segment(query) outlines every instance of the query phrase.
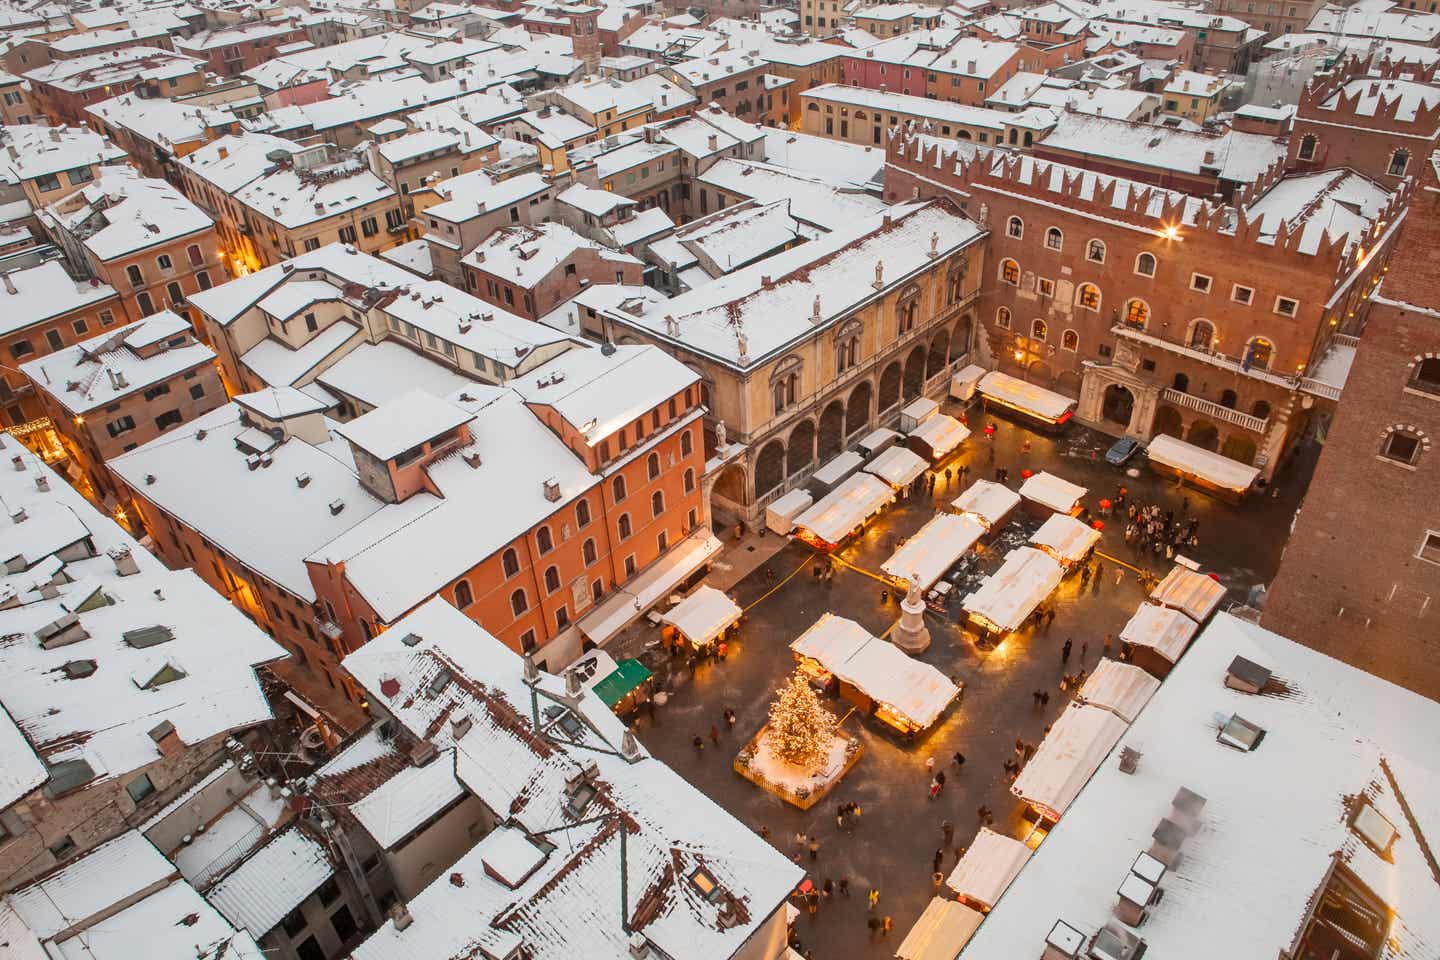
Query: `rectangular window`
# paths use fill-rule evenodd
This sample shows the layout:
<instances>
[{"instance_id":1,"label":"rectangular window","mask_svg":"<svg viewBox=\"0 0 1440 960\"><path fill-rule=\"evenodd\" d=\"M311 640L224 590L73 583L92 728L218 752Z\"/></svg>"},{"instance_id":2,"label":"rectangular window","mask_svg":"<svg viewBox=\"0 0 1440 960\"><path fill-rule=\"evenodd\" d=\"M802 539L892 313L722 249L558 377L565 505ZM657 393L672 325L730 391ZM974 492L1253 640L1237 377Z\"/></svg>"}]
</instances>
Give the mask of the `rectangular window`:
<instances>
[{"instance_id":1,"label":"rectangular window","mask_svg":"<svg viewBox=\"0 0 1440 960\"><path fill-rule=\"evenodd\" d=\"M57 175L52 174L45 174L35 178L35 182L37 187L40 192L48 192L56 190L60 188L60 182Z\"/></svg>"},{"instance_id":2,"label":"rectangular window","mask_svg":"<svg viewBox=\"0 0 1440 960\"><path fill-rule=\"evenodd\" d=\"M1274 312L1283 316L1292 317L1296 316L1298 309L1298 303L1295 299L1284 297L1277 297L1275 303Z\"/></svg>"},{"instance_id":3,"label":"rectangular window","mask_svg":"<svg viewBox=\"0 0 1440 960\"><path fill-rule=\"evenodd\" d=\"M1190 282L1190 290L1208 294L1211 290L1213 281L1211 277L1197 273L1193 273Z\"/></svg>"},{"instance_id":4,"label":"rectangular window","mask_svg":"<svg viewBox=\"0 0 1440 960\"><path fill-rule=\"evenodd\" d=\"M1232 287L1231 297L1232 301L1243 305L1248 305L1252 303L1254 294L1253 288L1237 284Z\"/></svg>"},{"instance_id":5,"label":"rectangular window","mask_svg":"<svg viewBox=\"0 0 1440 960\"><path fill-rule=\"evenodd\" d=\"M64 346L64 342L59 332L55 330L46 331L46 338L51 350L60 351Z\"/></svg>"},{"instance_id":6,"label":"rectangular window","mask_svg":"<svg viewBox=\"0 0 1440 960\"><path fill-rule=\"evenodd\" d=\"M1417 556L1421 559L1434 564L1440 564L1440 532L1426 531L1426 533Z\"/></svg>"},{"instance_id":7,"label":"rectangular window","mask_svg":"<svg viewBox=\"0 0 1440 960\"><path fill-rule=\"evenodd\" d=\"M377 220L373 217L369 217L361 221L361 232L366 237L372 237L377 235L379 229Z\"/></svg>"},{"instance_id":8,"label":"rectangular window","mask_svg":"<svg viewBox=\"0 0 1440 960\"><path fill-rule=\"evenodd\" d=\"M356 242L357 236L354 225L347 225L340 228L338 232L339 241L343 243L352 244Z\"/></svg>"},{"instance_id":9,"label":"rectangular window","mask_svg":"<svg viewBox=\"0 0 1440 960\"><path fill-rule=\"evenodd\" d=\"M126 415L115 420L109 423L106 428L110 437L118 437L129 431L134 429L135 425L133 417Z\"/></svg>"},{"instance_id":10,"label":"rectangular window","mask_svg":"<svg viewBox=\"0 0 1440 960\"><path fill-rule=\"evenodd\" d=\"M137 805L147 797L155 792L155 787L147 774L142 774L126 784L126 790L132 801Z\"/></svg>"},{"instance_id":11,"label":"rectangular window","mask_svg":"<svg viewBox=\"0 0 1440 960\"><path fill-rule=\"evenodd\" d=\"M307 252L313 251L319 249L320 245L320 240L317 238L310 238L303 241L302 245L302 249Z\"/></svg>"},{"instance_id":12,"label":"rectangular window","mask_svg":"<svg viewBox=\"0 0 1440 960\"><path fill-rule=\"evenodd\" d=\"M190 387L189 393L191 398L197 400L202 398L205 392L202 384L195 384Z\"/></svg>"},{"instance_id":13,"label":"rectangular window","mask_svg":"<svg viewBox=\"0 0 1440 960\"><path fill-rule=\"evenodd\" d=\"M1037 278L1037 284L1038 292L1041 297L1048 298L1053 298L1054 294L1054 281L1044 278Z\"/></svg>"},{"instance_id":14,"label":"rectangular window","mask_svg":"<svg viewBox=\"0 0 1440 960\"><path fill-rule=\"evenodd\" d=\"M166 395L170 393L170 388L168 384L159 384L148 389L144 393L144 399L149 402L160 396Z\"/></svg>"}]
</instances>

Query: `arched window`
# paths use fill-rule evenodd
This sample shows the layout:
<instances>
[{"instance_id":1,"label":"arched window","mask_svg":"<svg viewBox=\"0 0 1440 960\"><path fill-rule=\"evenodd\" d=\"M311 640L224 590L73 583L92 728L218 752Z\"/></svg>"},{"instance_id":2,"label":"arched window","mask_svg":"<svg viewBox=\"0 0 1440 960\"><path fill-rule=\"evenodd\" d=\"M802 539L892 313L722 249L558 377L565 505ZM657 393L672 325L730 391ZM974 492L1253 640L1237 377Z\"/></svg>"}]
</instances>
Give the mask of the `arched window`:
<instances>
[{"instance_id":1,"label":"arched window","mask_svg":"<svg viewBox=\"0 0 1440 960\"><path fill-rule=\"evenodd\" d=\"M545 587L548 593L553 593L560 589L560 575L556 566L549 566L544 573L544 581Z\"/></svg>"},{"instance_id":2,"label":"arched window","mask_svg":"<svg viewBox=\"0 0 1440 960\"><path fill-rule=\"evenodd\" d=\"M628 513L620 515L617 523L618 533L621 540L628 539L632 533L631 521Z\"/></svg>"},{"instance_id":3,"label":"arched window","mask_svg":"<svg viewBox=\"0 0 1440 960\"><path fill-rule=\"evenodd\" d=\"M1198 319L1192 322L1188 339L1188 346L1194 349L1207 351L1211 351L1215 338L1215 326L1207 320Z\"/></svg>"},{"instance_id":4,"label":"arched window","mask_svg":"<svg viewBox=\"0 0 1440 960\"><path fill-rule=\"evenodd\" d=\"M1077 304L1083 308L1095 311L1100 310L1101 296L1098 286L1090 283L1082 283L1077 290Z\"/></svg>"},{"instance_id":5,"label":"arched window","mask_svg":"<svg viewBox=\"0 0 1440 960\"><path fill-rule=\"evenodd\" d=\"M681 434L680 441L680 448L682 457L691 455L693 451L693 440L692 431L688 429Z\"/></svg>"},{"instance_id":6,"label":"arched window","mask_svg":"<svg viewBox=\"0 0 1440 960\"><path fill-rule=\"evenodd\" d=\"M1018 286L1020 278L1020 269L1018 264L1015 260L1007 258L1001 261L1001 281L1013 286Z\"/></svg>"},{"instance_id":7,"label":"arched window","mask_svg":"<svg viewBox=\"0 0 1440 960\"><path fill-rule=\"evenodd\" d=\"M1317 142L1317 138L1313 135L1306 134L1301 140L1297 156L1301 160L1313 160L1316 154Z\"/></svg>"},{"instance_id":8,"label":"arched window","mask_svg":"<svg viewBox=\"0 0 1440 960\"><path fill-rule=\"evenodd\" d=\"M1045 341L1048 331L1048 327L1044 320L1036 319L1032 321L1031 330L1031 339L1040 342Z\"/></svg>"},{"instance_id":9,"label":"arched window","mask_svg":"<svg viewBox=\"0 0 1440 960\"><path fill-rule=\"evenodd\" d=\"M852 336L838 342L836 349L836 367L837 373L850 369L858 363L860 338L856 336Z\"/></svg>"},{"instance_id":10,"label":"arched window","mask_svg":"<svg viewBox=\"0 0 1440 960\"><path fill-rule=\"evenodd\" d=\"M1105 243L1097 239L1092 239L1087 242L1086 259L1091 262L1098 263L1104 263L1106 258L1106 247Z\"/></svg>"},{"instance_id":11,"label":"arched window","mask_svg":"<svg viewBox=\"0 0 1440 960\"><path fill-rule=\"evenodd\" d=\"M192 266L202 266L204 262L203 252L198 244L192 244L187 247L187 258Z\"/></svg>"},{"instance_id":12,"label":"arched window","mask_svg":"<svg viewBox=\"0 0 1440 960\"><path fill-rule=\"evenodd\" d=\"M502 566L505 578L512 577L518 573L520 568L516 550L512 548L507 548L502 555Z\"/></svg>"},{"instance_id":13,"label":"arched window","mask_svg":"<svg viewBox=\"0 0 1440 960\"><path fill-rule=\"evenodd\" d=\"M652 517L658 517L662 515L664 511L664 499L663 492L659 491L655 491L652 495L651 506L652 504Z\"/></svg>"},{"instance_id":14,"label":"arched window","mask_svg":"<svg viewBox=\"0 0 1440 960\"><path fill-rule=\"evenodd\" d=\"M1271 406L1269 402L1264 400L1257 400L1252 407L1252 415L1263 420L1268 419L1271 413Z\"/></svg>"},{"instance_id":15,"label":"arched window","mask_svg":"<svg viewBox=\"0 0 1440 960\"><path fill-rule=\"evenodd\" d=\"M1011 329L1011 311L1006 307L1003 306L997 309L996 322L997 327L1004 329Z\"/></svg>"},{"instance_id":16,"label":"arched window","mask_svg":"<svg viewBox=\"0 0 1440 960\"><path fill-rule=\"evenodd\" d=\"M774 398L774 413L779 414L796 402L799 385L798 373L793 372L776 380L772 387Z\"/></svg>"},{"instance_id":17,"label":"arched window","mask_svg":"<svg viewBox=\"0 0 1440 960\"><path fill-rule=\"evenodd\" d=\"M1262 337L1254 337L1247 344L1243 362L1246 367L1264 370L1268 370L1273 359L1274 347L1272 342Z\"/></svg>"},{"instance_id":18,"label":"arched window","mask_svg":"<svg viewBox=\"0 0 1440 960\"><path fill-rule=\"evenodd\" d=\"M1237 393L1232 389L1227 389L1222 392L1220 399L1220 405L1230 409L1235 409L1238 399Z\"/></svg>"},{"instance_id":19,"label":"arched window","mask_svg":"<svg viewBox=\"0 0 1440 960\"><path fill-rule=\"evenodd\" d=\"M583 528L591 522L591 511L587 500L582 499L578 501L575 509L577 528Z\"/></svg>"},{"instance_id":20,"label":"arched window","mask_svg":"<svg viewBox=\"0 0 1440 960\"><path fill-rule=\"evenodd\" d=\"M946 286L946 304L952 304L960 301L964 295L964 283L968 268L968 257L962 256L951 267L947 275Z\"/></svg>"},{"instance_id":21,"label":"arched window","mask_svg":"<svg viewBox=\"0 0 1440 960\"><path fill-rule=\"evenodd\" d=\"M622 502L627 495L625 479L623 475L617 474L612 480L612 492L613 498L616 503Z\"/></svg>"},{"instance_id":22,"label":"arched window","mask_svg":"<svg viewBox=\"0 0 1440 960\"><path fill-rule=\"evenodd\" d=\"M918 317L921 289L916 285L911 283L901 294L896 307L897 335L902 335L912 330L918 321Z\"/></svg>"},{"instance_id":23,"label":"arched window","mask_svg":"<svg viewBox=\"0 0 1440 960\"><path fill-rule=\"evenodd\" d=\"M541 555L548 554L553 548L553 541L551 532L548 526L543 525L536 531L536 538L538 550Z\"/></svg>"},{"instance_id":24,"label":"arched window","mask_svg":"<svg viewBox=\"0 0 1440 960\"><path fill-rule=\"evenodd\" d=\"M1408 385L1411 389L1426 393L1440 395L1440 357L1426 357L1415 363Z\"/></svg>"},{"instance_id":25,"label":"arched window","mask_svg":"<svg viewBox=\"0 0 1440 960\"><path fill-rule=\"evenodd\" d=\"M462 580L457 583L454 590L454 598L455 606L459 609L465 609L473 603L473 594L472 589L467 581Z\"/></svg>"},{"instance_id":26,"label":"arched window","mask_svg":"<svg viewBox=\"0 0 1440 960\"><path fill-rule=\"evenodd\" d=\"M1157 266L1157 261L1154 255L1147 252L1138 255L1136 261L1134 272L1139 275L1149 277L1155 277Z\"/></svg>"},{"instance_id":27,"label":"arched window","mask_svg":"<svg viewBox=\"0 0 1440 960\"><path fill-rule=\"evenodd\" d=\"M693 468L687 468L683 476L683 486L684 492L689 493L693 492L695 488L695 474Z\"/></svg>"},{"instance_id":28,"label":"arched window","mask_svg":"<svg viewBox=\"0 0 1440 960\"><path fill-rule=\"evenodd\" d=\"M1045 245L1049 250L1060 251L1063 247L1063 233L1058 227L1051 227L1047 229L1045 237Z\"/></svg>"},{"instance_id":29,"label":"arched window","mask_svg":"<svg viewBox=\"0 0 1440 960\"><path fill-rule=\"evenodd\" d=\"M1391 157L1389 165L1388 172L1391 176L1403 176L1407 168L1410 157L1410 153L1407 149L1401 148L1394 151Z\"/></svg>"},{"instance_id":30,"label":"arched window","mask_svg":"<svg viewBox=\"0 0 1440 960\"><path fill-rule=\"evenodd\" d=\"M652 480L657 479L660 475L660 461L657 453L651 452L647 459L647 473L648 479Z\"/></svg>"},{"instance_id":31,"label":"arched window","mask_svg":"<svg viewBox=\"0 0 1440 960\"><path fill-rule=\"evenodd\" d=\"M1017 216L1011 216L1007 222L1007 237L1019 239L1023 237L1024 231L1024 225L1022 219Z\"/></svg>"},{"instance_id":32,"label":"arched window","mask_svg":"<svg viewBox=\"0 0 1440 960\"><path fill-rule=\"evenodd\" d=\"M1067 329L1062 335L1062 340L1061 345L1062 349L1074 352L1078 352L1078 335L1076 331L1072 329Z\"/></svg>"},{"instance_id":33,"label":"arched window","mask_svg":"<svg viewBox=\"0 0 1440 960\"><path fill-rule=\"evenodd\" d=\"M582 556L584 564L587 566L593 565L597 559L597 550L594 538L587 538L582 546Z\"/></svg>"},{"instance_id":34,"label":"arched window","mask_svg":"<svg viewBox=\"0 0 1440 960\"><path fill-rule=\"evenodd\" d=\"M1133 298L1127 302L1124 321L1128 326L1143 329L1147 326L1150 312L1147 304L1138 298Z\"/></svg>"},{"instance_id":35,"label":"arched window","mask_svg":"<svg viewBox=\"0 0 1440 960\"><path fill-rule=\"evenodd\" d=\"M513 614L518 617L528 610L528 599L526 595L525 590L522 588L516 590L511 594L510 601Z\"/></svg>"}]
</instances>

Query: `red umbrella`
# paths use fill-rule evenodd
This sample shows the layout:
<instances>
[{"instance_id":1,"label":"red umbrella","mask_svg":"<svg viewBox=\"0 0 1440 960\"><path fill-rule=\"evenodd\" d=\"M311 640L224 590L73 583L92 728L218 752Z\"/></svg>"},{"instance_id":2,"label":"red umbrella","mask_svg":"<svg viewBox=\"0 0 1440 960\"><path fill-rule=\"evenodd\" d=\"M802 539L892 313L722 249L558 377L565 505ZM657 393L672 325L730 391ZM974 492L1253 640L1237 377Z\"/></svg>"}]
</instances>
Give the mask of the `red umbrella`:
<instances>
[{"instance_id":1,"label":"red umbrella","mask_svg":"<svg viewBox=\"0 0 1440 960\"><path fill-rule=\"evenodd\" d=\"M1220 582L1220 578L1214 573L1212 572L1208 574L1211 579L1218 583Z\"/></svg>"},{"instance_id":2,"label":"red umbrella","mask_svg":"<svg viewBox=\"0 0 1440 960\"><path fill-rule=\"evenodd\" d=\"M1033 472L1027 468L1028 469L1022 469L1021 473L1022 479L1028 479L1033 476Z\"/></svg>"},{"instance_id":3,"label":"red umbrella","mask_svg":"<svg viewBox=\"0 0 1440 960\"><path fill-rule=\"evenodd\" d=\"M1100 520L1095 520L1091 523L1094 530L1101 531L1104 529L1104 522Z\"/></svg>"},{"instance_id":4,"label":"red umbrella","mask_svg":"<svg viewBox=\"0 0 1440 960\"><path fill-rule=\"evenodd\" d=\"M996 431L994 424L987 424L984 429L984 432L988 435L993 435Z\"/></svg>"},{"instance_id":5,"label":"red umbrella","mask_svg":"<svg viewBox=\"0 0 1440 960\"><path fill-rule=\"evenodd\" d=\"M1107 499L1102 499L1099 501L1099 505L1103 510L1107 510L1111 508L1112 504L1111 500Z\"/></svg>"}]
</instances>

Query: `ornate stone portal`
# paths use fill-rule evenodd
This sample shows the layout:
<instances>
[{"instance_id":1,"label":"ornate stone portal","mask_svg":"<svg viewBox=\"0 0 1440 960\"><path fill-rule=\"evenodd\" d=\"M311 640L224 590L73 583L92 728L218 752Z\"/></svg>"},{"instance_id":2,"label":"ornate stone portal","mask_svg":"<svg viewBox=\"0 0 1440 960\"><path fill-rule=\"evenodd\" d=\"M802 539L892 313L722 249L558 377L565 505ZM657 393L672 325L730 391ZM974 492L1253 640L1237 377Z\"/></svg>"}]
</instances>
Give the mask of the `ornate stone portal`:
<instances>
[{"instance_id":1,"label":"ornate stone portal","mask_svg":"<svg viewBox=\"0 0 1440 960\"><path fill-rule=\"evenodd\" d=\"M907 592L901 603L901 616L891 634L891 639L895 646L910 655L917 655L927 650L931 642L929 633L924 621L925 605L918 586L918 574L912 574Z\"/></svg>"}]
</instances>

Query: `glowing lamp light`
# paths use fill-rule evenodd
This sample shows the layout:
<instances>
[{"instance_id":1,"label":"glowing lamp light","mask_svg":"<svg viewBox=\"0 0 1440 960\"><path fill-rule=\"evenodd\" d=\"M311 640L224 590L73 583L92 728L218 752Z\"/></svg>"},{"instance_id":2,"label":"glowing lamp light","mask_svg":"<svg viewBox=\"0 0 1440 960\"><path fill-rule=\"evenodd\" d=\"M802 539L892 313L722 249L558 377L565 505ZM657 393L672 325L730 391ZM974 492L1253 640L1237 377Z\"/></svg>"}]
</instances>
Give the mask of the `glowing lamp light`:
<instances>
[{"instance_id":1,"label":"glowing lamp light","mask_svg":"<svg viewBox=\"0 0 1440 960\"><path fill-rule=\"evenodd\" d=\"M1017 361L1023 360L1024 354L1022 350L1016 350L1014 356Z\"/></svg>"},{"instance_id":2,"label":"glowing lamp light","mask_svg":"<svg viewBox=\"0 0 1440 960\"><path fill-rule=\"evenodd\" d=\"M1163 233L1164 237L1168 240L1176 240L1179 236L1179 229L1173 225L1169 225L1164 228Z\"/></svg>"}]
</instances>

